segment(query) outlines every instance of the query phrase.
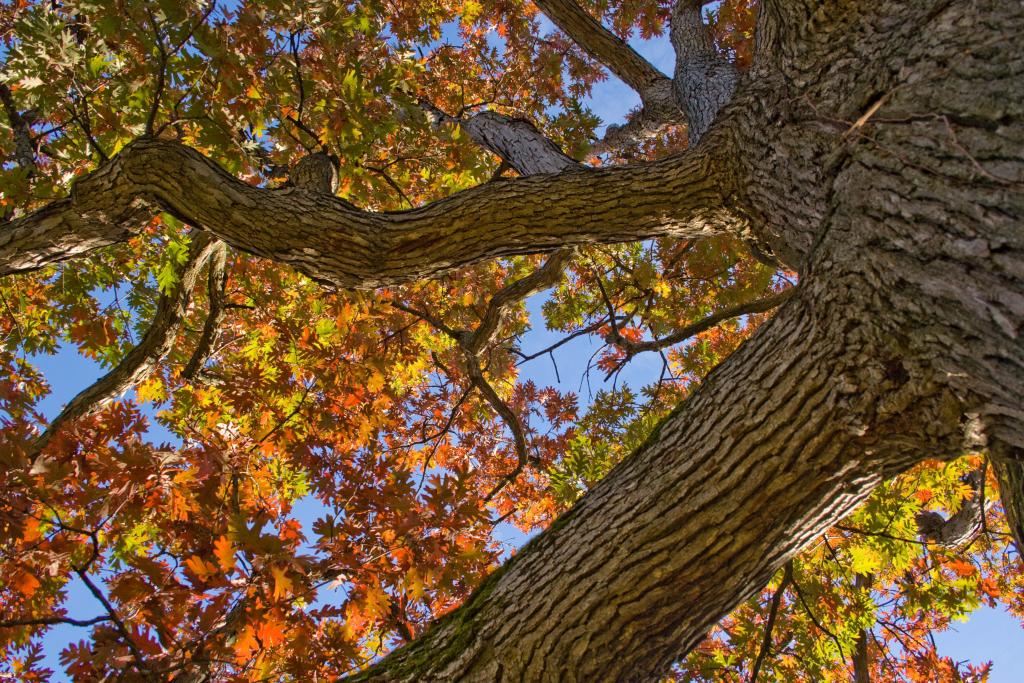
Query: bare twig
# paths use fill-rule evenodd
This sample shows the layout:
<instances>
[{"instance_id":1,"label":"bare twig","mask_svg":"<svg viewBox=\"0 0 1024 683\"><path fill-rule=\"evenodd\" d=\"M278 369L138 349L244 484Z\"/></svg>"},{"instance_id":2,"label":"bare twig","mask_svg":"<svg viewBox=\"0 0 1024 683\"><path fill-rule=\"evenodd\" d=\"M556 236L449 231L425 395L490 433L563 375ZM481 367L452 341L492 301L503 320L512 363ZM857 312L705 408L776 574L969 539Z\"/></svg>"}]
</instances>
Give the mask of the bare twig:
<instances>
[{"instance_id":1,"label":"bare twig","mask_svg":"<svg viewBox=\"0 0 1024 683\"><path fill-rule=\"evenodd\" d=\"M50 617L45 617L9 620L5 621L0 621L0 628L14 628L26 626L38 626L57 625L61 624L79 627L86 627L111 620L110 616L98 616L91 619L81 620L68 617L63 617L54 616Z\"/></svg>"},{"instance_id":2,"label":"bare twig","mask_svg":"<svg viewBox=\"0 0 1024 683\"><path fill-rule=\"evenodd\" d=\"M764 635L761 647L752 666L748 683L755 683L764 660L771 648L772 640L772 633L784 592L792 579L792 561L785 565L782 579L772 598L768 616L765 624Z\"/></svg>"}]
</instances>

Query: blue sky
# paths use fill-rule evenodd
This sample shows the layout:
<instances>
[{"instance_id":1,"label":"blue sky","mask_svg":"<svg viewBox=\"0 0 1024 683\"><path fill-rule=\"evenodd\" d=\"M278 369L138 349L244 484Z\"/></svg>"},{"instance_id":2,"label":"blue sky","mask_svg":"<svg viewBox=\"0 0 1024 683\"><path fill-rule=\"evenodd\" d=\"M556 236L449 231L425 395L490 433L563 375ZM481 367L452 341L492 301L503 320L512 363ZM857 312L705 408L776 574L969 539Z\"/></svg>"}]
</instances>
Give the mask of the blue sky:
<instances>
[{"instance_id":1,"label":"blue sky","mask_svg":"<svg viewBox=\"0 0 1024 683\"><path fill-rule=\"evenodd\" d=\"M975 662L994 661L991 683L1018 683L1024 680L1024 667L1016 662L1024 651L1024 631L1013 618L1001 610L981 608L968 621L935 636L940 652L955 659ZM556 377L550 358L540 358L523 367L522 378L577 393L583 406L588 405L591 393L602 386L603 373L592 373L589 384L583 377L590 357L598 347L598 341L581 337L556 351L560 382ZM102 374L99 366L69 349L63 349L56 356L36 358L54 392L42 402L41 408L48 417L56 415L64 403ZM640 103L636 94L615 78L595 85L590 106L605 123L621 122L625 113ZM58 672L53 681L66 681L58 661L59 651L69 643L85 637L86 630L68 626L50 628L44 639L48 665ZM522 349L527 352L544 347L561 338L560 334L546 330L539 310L546 296L542 292L527 302L534 328L523 340ZM643 354L634 359L617 380L637 387L657 377L662 364L656 354ZM648 41L634 41L634 47L653 64L666 73L672 73L674 56L665 37ZM88 618L100 614L100 606L77 580L69 583L67 608L70 616ZM308 526L321 512L322 508L313 498L296 504L296 515ZM514 546L521 546L528 537L504 524L501 539ZM154 423L150 436L157 441L175 441L173 436ZM341 599L342 595L325 594L322 599Z\"/></svg>"}]
</instances>

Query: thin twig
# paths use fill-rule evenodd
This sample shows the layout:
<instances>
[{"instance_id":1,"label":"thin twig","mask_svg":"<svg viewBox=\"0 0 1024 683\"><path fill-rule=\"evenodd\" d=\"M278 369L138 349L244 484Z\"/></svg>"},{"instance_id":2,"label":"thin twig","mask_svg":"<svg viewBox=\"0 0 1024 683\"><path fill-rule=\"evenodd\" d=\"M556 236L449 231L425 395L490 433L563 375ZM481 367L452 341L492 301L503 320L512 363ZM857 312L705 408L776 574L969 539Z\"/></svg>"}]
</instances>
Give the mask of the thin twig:
<instances>
[{"instance_id":1,"label":"thin twig","mask_svg":"<svg viewBox=\"0 0 1024 683\"><path fill-rule=\"evenodd\" d=\"M749 683L755 683L757 679L761 666L771 647L772 639L772 633L784 592L792 579L792 561L785 565L782 579L775 593L772 598L768 616L766 622L761 648L752 666Z\"/></svg>"}]
</instances>

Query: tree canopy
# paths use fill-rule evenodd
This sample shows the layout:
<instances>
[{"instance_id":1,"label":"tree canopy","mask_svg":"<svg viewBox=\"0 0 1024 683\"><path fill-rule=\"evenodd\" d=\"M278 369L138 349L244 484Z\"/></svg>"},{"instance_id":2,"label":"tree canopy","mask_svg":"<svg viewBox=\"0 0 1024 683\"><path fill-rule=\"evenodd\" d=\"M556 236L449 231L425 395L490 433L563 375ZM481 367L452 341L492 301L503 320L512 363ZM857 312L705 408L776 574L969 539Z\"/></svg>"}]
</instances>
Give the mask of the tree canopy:
<instances>
[{"instance_id":1,"label":"tree canopy","mask_svg":"<svg viewBox=\"0 0 1024 683\"><path fill-rule=\"evenodd\" d=\"M511 524L528 534L550 526L620 463L657 438L666 417L787 301L806 275L792 258L748 231L708 228L734 219L707 209L706 197L723 194L712 160L684 153L715 145L713 120L755 62L757 2L535 0L243 1L146 0L39 2L0 2L0 157L0 427L0 648L5 673L23 681L50 680L41 640L56 624L81 631L59 654L60 664L73 680L331 680L358 673L459 607L516 551L503 541ZM989 665L947 658L931 636L985 604L1024 618L1024 574L987 452L981 448L954 458L943 451L884 481L849 516L807 542L772 578L659 675L679 681L829 680L982 681ZM100 364L106 373L48 418L39 409L51 383L36 367L40 358L68 348ZM562 345L586 336L596 341L585 396L522 379L524 367L555 364ZM615 77L637 92L642 104L623 121L600 121L590 107L593 86ZM666 35L671 29L677 72L665 75L628 46L628 40ZM559 341L534 349L526 304L543 294L542 323ZM643 353L662 368L646 385L618 379ZM686 166L652 182L626 174L683 158ZM685 97L693 64L705 64L702 96ZM92 612L67 603L73 582L93 596ZM581 212L596 207L607 220L587 231L576 228ZM319 518L305 525L297 509L313 501ZM889 381L901 383L902 364L890 365ZM531 232L531 220L543 213L545 232Z\"/></svg>"}]
</instances>

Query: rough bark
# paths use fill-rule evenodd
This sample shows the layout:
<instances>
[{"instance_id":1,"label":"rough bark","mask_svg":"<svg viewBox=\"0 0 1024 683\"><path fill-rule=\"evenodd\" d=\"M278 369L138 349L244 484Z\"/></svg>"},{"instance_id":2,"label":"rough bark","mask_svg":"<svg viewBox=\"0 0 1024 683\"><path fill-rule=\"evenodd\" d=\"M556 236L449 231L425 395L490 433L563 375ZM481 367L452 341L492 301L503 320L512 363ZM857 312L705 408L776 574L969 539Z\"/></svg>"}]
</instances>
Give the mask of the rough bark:
<instances>
[{"instance_id":1,"label":"rough bark","mask_svg":"<svg viewBox=\"0 0 1024 683\"><path fill-rule=\"evenodd\" d=\"M414 210L382 213L361 212L339 198L299 188L269 189L252 187L236 179L197 152L170 140L143 138L131 144L89 176L77 182L71 196L0 227L0 275L32 270L128 239L158 210L170 212L185 222L206 229L238 249L287 264L317 280L341 286L370 288L431 277L490 258L527 253L541 253L585 243L631 241L661 235L696 237L728 232L743 233L747 223L733 212L723 194L723 179L712 155L696 152L644 165L576 171L492 182Z\"/></svg>"},{"instance_id":2,"label":"rough bark","mask_svg":"<svg viewBox=\"0 0 1024 683\"><path fill-rule=\"evenodd\" d=\"M536 0L536 4L547 17L593 58L605 65L609 70L644 98L645 91L660 81L667 81L667 77L637 53L623 40L609 31L596 19L573 0Z\"/></svg>"},{"instance_id":3,"label":"rough bark","mask_svg":"<svg viewBox=\"0 0 1024 683\"><path fill-rule=\"evenodd\" d=\"M210 262L207 287L208 313L198 340L190 358L181 372L181 377L188 382L197 378L212 355L217 338L226 313L227 262L227 246L218 240L208 261Z\"/></svg>"},{"instance_id":4,"label":"rough bark","mask_svg":"<svg viewBox=\"0 0 1024 683\"><path fill-rule=\"evenodd\" d=\"M853 657L854 683L870 683L870 663L868 647L869 632L865 629L860 629L855 642ZM857 574L855 578L855 587L869 591L874 580L873 575Z\"/></svg>"},{"instance_id":5,"label":"rough bark","mask_svg":"<svg viewBox=\"0 0 1024 683\"><path fill-rule=\"evenodd\" d=\"M648 442L486 582L470 600L415 641L356 678L377 681L651 680L695 644L719 618L766 583L775 570L866 496L877 483L926 457L954 457L973 447L992 446L1011 475L1002 491L1008 509L1021 510L1024 439L1024 231L1024 100L1009 94L1024 92L1024 57L1013 38L1024 31L1024 6L999 0L923 0L911 3L860 3L766 0L759 59L695 150L653 164L501 181L410 212L370 215L304 190L263 191L242 185L193 152L163 141L139 141L78 187L73 197L0 229L0 262L9 273L80 254L137 230L131 211L167 209L242 249L287 263L319 279L358 287L414 279L497 255L548 251L565 244L747 230L766 251L801 270L801 285L775 316L705 381Z\"/></svg>"},{"instance_id":6,"label":"rough bark","mask_svg":"<svg viewBox=\"0 0 1024 683\"><path fill-rule=\"evenodd\" d=\"M596 143L593 151L599 153L628 146L638 141L658 134L667 124L685 124L685 114L674 95L672 79L662 73L631 48L626 42L612 33L573 0L537 0L537 5L552 22L593 58L601 63L639 95L642 103L640 111L636 112L624 126L609 125L603 139Z\"/></svg>"},{"instance_id":7,"label":"rough bark","mask_svg":"<svg viewBox=\"0 0 1024 683\"><path fill-rule=\"evenodd\" d=\"M451 116L428 102L421 102L421 106L431 119L434 126L455 125L462 127L474 142L491 152L522 176L559 172L569 169L582 169L582 165L564 153L561 149L526 120L509 117L493 111L485 111L466 118Z\"/></svg>"},{"instance_id":8,"label":"rough bark","mask_svg":"<svg viewBox=\"0 0 1024 683\"><path fill-rule=\"evenodd\" d=\"M0 99L13 134L15 143L14 160L20 168L30 170L35 168L35 148L29 119L18 108L15 102L10 88L6 83L0 82Z\"/></svg>"},{"instance_id":9,"label":"rough bark","mask_svg":"<svg viewBox=\"0 0 1024 683\"><path fill-rule=\"evenodd\" d=\"M720 109L730 101L738 80L737 70L716 48L711 34L702 17L704 3L700 0L677 0L673 8L670 34L676 57L674 84L677 101L685 113L690 145L696 145L713 123Z\"/></svg>"},{"instance_id":10,"label":"rough bark","mask_svg":"<svg viewBox=\"0 0 1024 683\"><path fill-rule=\"evenodd\" d=\"M773 570L862 498L876 482L925 456L951 457L986 442L1024 443L1020 407L1024 391L1024 350L1019 337L1024 317L1024 239L1019 226L1024 212L1024 105L1007 94L1024 89L1024 59L1005 39L1024 28L1021 5L978 1L859 6L838 3L815 15L815 27L782 78L762 64L757 81L746 82L709 136L728 129L738 142L737 194L764 243L804 267L800 290L663 425L653 442L620 465L573 509L497 574L463 608L362 676L360 680L651 680L676 656L695 645L714 621L765 583Z\"/></svg>"}]
</instances>

